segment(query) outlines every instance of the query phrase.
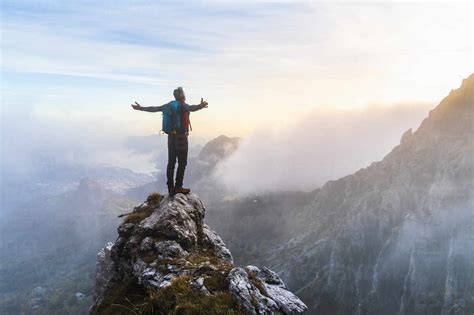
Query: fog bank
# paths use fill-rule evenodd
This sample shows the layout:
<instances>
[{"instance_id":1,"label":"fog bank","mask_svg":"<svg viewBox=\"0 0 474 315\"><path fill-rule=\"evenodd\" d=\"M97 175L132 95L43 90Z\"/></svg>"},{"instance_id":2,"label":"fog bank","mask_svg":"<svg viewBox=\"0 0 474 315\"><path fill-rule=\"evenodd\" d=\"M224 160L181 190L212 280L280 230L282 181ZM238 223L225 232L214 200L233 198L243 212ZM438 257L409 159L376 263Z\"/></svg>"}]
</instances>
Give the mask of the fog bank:
<instances>
[{"instance_id":1,"label":"fog bank","mask_svg":"<svg viewBox=\"0 0 474 315\"><path fill-rule=\"evenodd\" d=\"M372 162L382 159L400 140L402 133L409 128L416 129L432 107L430 104L406 103L390 106L372 106L364 109L354 110L332 109L319 109L311 111L304 117L296 119L285 128L278 130L271 127L259 129L243 139L237 152L218 166L214 177L233 192L245 193L285 190L312 190L331 180L350 174L359 169L368 166Z\"/></svg>"}]
</instances>

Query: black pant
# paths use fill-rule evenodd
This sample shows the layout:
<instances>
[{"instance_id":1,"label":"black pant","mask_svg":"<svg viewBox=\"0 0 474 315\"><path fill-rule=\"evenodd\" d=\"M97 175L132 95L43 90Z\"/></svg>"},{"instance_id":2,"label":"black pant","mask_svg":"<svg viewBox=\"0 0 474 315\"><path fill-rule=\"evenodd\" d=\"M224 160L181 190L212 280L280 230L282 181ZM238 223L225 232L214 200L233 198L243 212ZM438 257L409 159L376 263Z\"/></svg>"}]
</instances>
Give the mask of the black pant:
<instances>
[{"instance_id":1,"label":"black pant","mask_svg":"<svg viewBox=\"0 0 474 315\"><path fill-rule=\"evenodd\" d=\"M187 163L188 149L188 140L186 134L177 134L175 135L168 135L168 154L167 177L167 183L168 187L182 188L183 184L184 174ZM174 183L174 172L176 161L178 161L178 166L176 174L176 183Z\"/></svg>"}]
</instances>

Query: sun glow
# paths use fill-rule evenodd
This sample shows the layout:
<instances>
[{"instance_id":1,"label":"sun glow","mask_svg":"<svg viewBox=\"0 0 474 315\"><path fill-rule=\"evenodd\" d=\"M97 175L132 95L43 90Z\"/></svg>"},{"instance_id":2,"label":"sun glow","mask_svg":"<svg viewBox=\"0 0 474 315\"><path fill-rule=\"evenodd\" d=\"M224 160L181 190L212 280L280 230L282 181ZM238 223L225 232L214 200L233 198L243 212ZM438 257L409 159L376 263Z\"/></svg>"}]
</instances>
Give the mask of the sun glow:
<instances>
[{"instance_id":1,"label":"sun glow","mask_svg":"<svg viewBox=\"0 0 474 315\"><path fill-rule=\"evenodd\" d=\"M302 2L267 5L263 3L206 2L186 5L178 10L173 5L125 4L120 10L103 3L93 8L52 4L43 10L35 9L26 10L6 2L3 8L2 35L2 97L12 108L4 110L4 115L19 109L31 112L45 120L57 120L57 114L64 121L102 117L127 133L150 133L159 131L159 117L155 115L138 115L130 111L129 102L138 101L147 105L159 105L172 99L171 91L177 86L185 86L190 104L204 97L209 101L210 108L191 117L200 135L206 137L223 134L242 136L263 125L275 128L286 125L299 115L317 108L335 108L358 109L373 105L384 106L400 103L436 103L473 70L473 3L353 3ZM184 30L172 22L186 19ZM122 20L134 20L132 24L123 25Z\"/></svg>"}]
</instances>

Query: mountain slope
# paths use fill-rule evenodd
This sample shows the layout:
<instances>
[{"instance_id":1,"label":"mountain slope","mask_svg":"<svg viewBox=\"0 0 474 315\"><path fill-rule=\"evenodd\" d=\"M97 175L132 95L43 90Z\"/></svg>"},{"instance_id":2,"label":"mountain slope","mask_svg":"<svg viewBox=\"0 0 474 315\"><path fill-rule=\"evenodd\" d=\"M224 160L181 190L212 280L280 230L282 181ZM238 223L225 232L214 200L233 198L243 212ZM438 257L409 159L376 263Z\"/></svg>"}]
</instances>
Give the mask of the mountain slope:
<instances>
[{"instance_id":1,"label":"mountain slope","mask_svg":"<svg viewBox=\"0 0 474 315\"><path fill-rule=\"evenodd\" d=\"M116 237L117 214L129 211L133 204L130 200L104 188L96 182L89 179L83 179L75 190L57 196L38 198L16 210L15 214L0 222L1 237L0 246L0 314L66 314L82 314L88 309L91 298L96 253L105 242L112 240ZM85 294L85 298L77 299L75 295L78 292ZM41 294L35 293L36 288L40 288Z\"/></svg>"},{"instance_id":2,"label":"mountain slope","mask_svg":"<svg viewBox=\"0 0 474 315\"><path fill-rule=\"evenodd\" d=\"M206 223L220 235L233 254L234 260L238 263L244 263L261 264L266 252L278 245L289 240L299 231L299 227L291 218L312 201L315 192L276 192L251 196L234 198L226 200L217 201L208 205L207 210Z\"/></svg>"},{"instance_id":3,"label":"mountain slope","mask_svg":"<svg viewBox=\"0 0 474 315\"><path fill-rule=\"evenodd\" d=\"M471 314L474 310L474 209L473 205L474 135L474 75L470 75L460 88L451 92L427 117L415 133L409 130L402 136L401 143L381 161L344 178L329 182L316 192L315 200L295 219L302 228L297 237L273 251L268 261L269 265L280 273L291 289L295 289L315 314Z\"/></svg>"}]
</instances>

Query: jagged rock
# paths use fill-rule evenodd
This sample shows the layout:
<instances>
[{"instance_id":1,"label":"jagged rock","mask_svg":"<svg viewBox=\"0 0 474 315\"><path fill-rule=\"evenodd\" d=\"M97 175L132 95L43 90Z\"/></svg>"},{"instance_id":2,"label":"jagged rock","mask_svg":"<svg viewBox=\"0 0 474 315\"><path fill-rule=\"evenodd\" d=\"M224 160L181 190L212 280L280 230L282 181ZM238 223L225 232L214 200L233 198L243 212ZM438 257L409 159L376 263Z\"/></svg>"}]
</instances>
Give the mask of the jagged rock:
<instances>
[{"instance_id":1,"label":"jagged rock","mask_svg":"<svg viewBox=\"0 0 474 315\"><path fill-rule=\"evenodd\" d=\"M278 308L275 302L263 295L257 287L250 282L249 276L243 268L238 267L231 270L228 277L229 279L229 290L233 296L238 302L248 313L253 315L260 314L274 313L277 312Z\"/></svg>"},{"instance_id":2,"label":"jagged rock","mask_svg":"<svg viewBox=\"0 0 474 315\"><path fill-rule=\"evenodd\" d=\"M144 260L138 259L133 266L133 276L135 276L138 281L138 283L149 289L154 288L162 288L168 286L170 282L175 276L180 274L179 272L175 273L171 272L167 273L168 269L163 272L158 271L154 266L157 264L148 264L143 261Z\"/></svg>"},{"instance_id":3,"label":"jagged rock","mask_svg":"<svg viewBox=\"0 0 474 315\"><path fill-rule=\"evenodd\" d=\"M120 236L125 236L123 237L129 236L132 231L135 227L135 225L131 223L124 223L118 227L117 231Z\"/></svg>"},{"instance_id":4,"label":"jagged rock","mask_svg":"<svg viewBox=\"0 0 474 315\"><path fill-rule=\"evenodd\" d=\"M182 249L182 247L175 241L160 241L155 243L155 248L157 252L160 255L164 258L168 258L183 257L188 256L188 252Z\"/></svg>"},{"instance_id":5,"label":"jagged rock","mask_svg":"<svg viewBox=\"0 0 474 315\"><path fill-rule=\"evenodd\" d=\"M202 246L209 249L213 250L220 259L226 260L233 263L233 259L230 251L226 248L224 243L220 237L205 224L203 226L203 231L202 235L203 237L202 242Z\"/></svg>"},{"instance_id":6,"label":"jagged rock","mask_svg":"<svg viewBox=\"0 0 474 315\"><path fill-rule=\"evenodd\" d=\"M200 277L195 280L191 282L191 286L198 290L203 294L205 295L209 295L211 294L207 288L205 287L204 282L204 278L202 277Z\"/></svg>"},{"instance_id":7,"label":"jagged rock","mask_svg":"<svg viewBox=\"0 0 474 315\"><path fill-rule=\"evenodd\" d=\"M292 293L288 291L280 277L274 272L266 267L264 267L260 270L258 267L252 266L247 266L246 269L248 273L252 273L262 283L265 292L268 297L273 300L284 313L289 314L296 314L304 312L306 309L306 305L298 298Z\"/></svg>"},{"instance_id":8,"label":"jagged rock","mask_svg":"<svg viewBox=\"0 0 474 315\"><path fill-rule=\"evenodd\" d=\"M301 314L307 309L306 305L297 297L294 294L287 290L283 282L277 274L265 267L261 270L254 266L247 266L245 269L240 267L232 269L229 275L229 288L231 293L234 297L250 314L273 314L277 313L290 314Z\"/></svg>"},{"instance_id":9,"label":"jagged rock","mask_svg":"<svg viewBox=\"0 0 474 315\"><path fill-rule=\"evenodd\" d=\"M202 202L193 194L188 195L178 194L173 198L165 198L160 207L138 225L139 233L154 235L177 241L180 244L185 248L189 248L197 245L198 239L202 229L202 223L204 216L204 208Z\"/></svg>"},{"instance_id":10,"label":"jagged rock","mask_svg":"<svg viewBox=\"0 0 474 315\"><path fill-rule=\"evenodd\" d=\"M159 300L152 302L146 299L140 302L142 306L147 303L157 303L153 308L158 313L172 312L167 307L184 309L191 306L193 312L199 312L195 308L204 307L207 312L225 313L230 309L238 313L261 314L301 314L307 308L295 295L288 291L279 277L266 268L260 269L250 266L246 269L234 268L231 254L220 237L203 223L205 209L199 198L193 194L160 197L155 194L144 203L136 207L123 224L118 227L119 236L115 244L109 243L98 255L95 295L95 303L91 309L91 313L113 312L113 308L126 300L127 308L135 307L129 300L133 299L132 291L144 291L143 296L150 293L150 299L162 292L169 300L163 306ZM246 292L239 292L241 286L248 287ZM180 299L186 298L191 300L180 304ZM212 312L206 308L211 305L215 308ZM165 294L177 294L172 297Z\"/></svg>"},{"instance_id":11,"label":"jagged rock","mask_svg":"<svg viewBox=\"0 0 474 315\"><path fill-rule=\"evenodd\" d=\"M109 242L100 251L97 255L96 271L95 288L94 293L94 297L97 298L104 292L107 286L110 282L115 276L115 267L111 257L111 251L114 244Z\"/></svg>"}]
</instances>

